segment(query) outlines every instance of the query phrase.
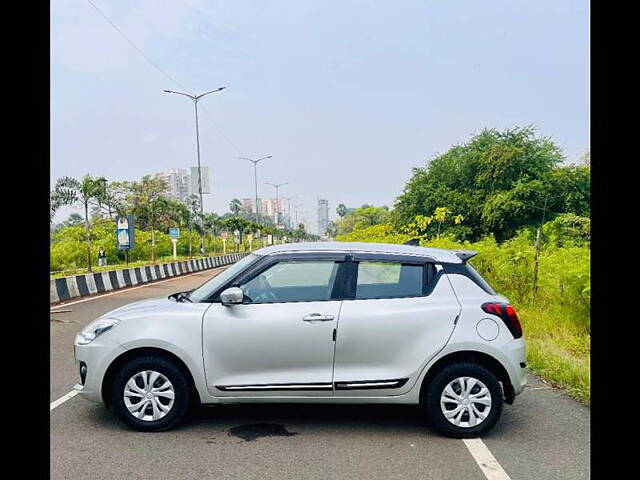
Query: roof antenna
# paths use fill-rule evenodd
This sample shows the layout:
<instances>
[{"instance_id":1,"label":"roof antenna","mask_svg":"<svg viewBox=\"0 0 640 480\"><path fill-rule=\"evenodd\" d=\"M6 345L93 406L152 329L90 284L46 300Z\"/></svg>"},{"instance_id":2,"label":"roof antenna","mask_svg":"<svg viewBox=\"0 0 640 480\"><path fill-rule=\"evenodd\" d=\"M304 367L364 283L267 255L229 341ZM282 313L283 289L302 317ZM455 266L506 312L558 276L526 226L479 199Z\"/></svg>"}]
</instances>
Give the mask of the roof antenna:
<instances>
[{"instance_id":1,"label":"roof antenna","mask_svg":"<svg viewBox=\"0 0 640 480\"><path fill-rule=\"evenodd\" d=\"M403 243L403 245L415 246L419 246L420 239L416 238L415 238Z\"/></svg>"}]
</instances>

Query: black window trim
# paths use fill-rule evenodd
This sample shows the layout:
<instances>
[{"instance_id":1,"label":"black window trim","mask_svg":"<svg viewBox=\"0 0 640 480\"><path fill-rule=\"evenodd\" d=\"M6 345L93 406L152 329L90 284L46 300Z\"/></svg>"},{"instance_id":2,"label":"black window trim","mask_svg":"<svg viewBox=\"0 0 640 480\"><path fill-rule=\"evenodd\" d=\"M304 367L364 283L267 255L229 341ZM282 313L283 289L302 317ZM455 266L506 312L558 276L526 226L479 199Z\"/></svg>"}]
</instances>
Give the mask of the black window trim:
<instances>
[{"instance_id":1,"label":"black window trim","mask_svg":"<svg viewBox=\"0 0 640 480\"><path fill-rule=\"evenodd\" d=\"M436 272L433 278L429 279L429 270L426 265L433 265L434 267L440 263L431 257L425 256L417 256L398 254L376 253L354 253L351 258L354 267L351 279L351 296L343 300L356 300L360 301L411 298L420 298L429 296L433 291L438 283L443 273L442 269ZM396 263L403 265L421 265L423 269L423 280L422 291L420 295L408 295L388 296L377 298L355 298L357 284L358 266L360 261L365 262Z\"/></svg>"},{"instance_id":2,"label":"black window trim","mask_svg":"<svg viewBox=\"0 0 640 480\"><path fill-rule=\"evenodd\" d=\"M448 275L461 275L468 278L480 288L487 293L491 295L498 295L492 288L469 263L465 262L461 263L449 263L441 262L442 270ZM472 270L468 269L472 267Z\"/></svg>"},{"instance_id":3,"label":"black window trim","mask_svg":"<svg viewBox=\"0 0 640 480\"><path fill-rule=\"evenodd\" d=\"M430 280L428 269L423 267L423 290L421 295L385 297L379 299L419 298L429 296L433 291L446 271L445 265L460 266L464 264L449 264L435 260L431 257L387 253L347 252L292 252L280 252L262 257L224 284L207 299L202 303L220 303L220 293L230 287L242 284L261 273L274 264L284 260L312 261L325 260L335 260L339 265L330 299L317 301L372 300L378 299L355 299L357 280L357 266L360 261L395 263L426 266L428 264L443 266ZM299 302L278 302L282 303L301 303Z\"/></svg>"}]
</instances>

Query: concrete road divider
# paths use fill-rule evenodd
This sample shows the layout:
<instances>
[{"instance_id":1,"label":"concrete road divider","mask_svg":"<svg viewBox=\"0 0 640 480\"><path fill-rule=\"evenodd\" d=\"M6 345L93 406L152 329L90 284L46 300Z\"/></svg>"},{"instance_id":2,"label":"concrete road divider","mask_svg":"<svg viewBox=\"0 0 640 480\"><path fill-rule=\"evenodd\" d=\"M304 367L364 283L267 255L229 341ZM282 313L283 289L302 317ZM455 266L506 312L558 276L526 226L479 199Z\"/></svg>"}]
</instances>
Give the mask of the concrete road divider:
<instances>
[{"instance_id":1,"label":"concrete road divider","mask_svg":"<svg viewBox=\"0 0 640 480\"><path fill-rule=\"evenodd\" d=\"M202 258L176 262L158 264L92 273L50 279L50 304L54 304L77 297L82 297L156 281L171 277L178 276L231 264L243 257L247 253L236 253L226 255Z\"/></svg>"}]
</instances>

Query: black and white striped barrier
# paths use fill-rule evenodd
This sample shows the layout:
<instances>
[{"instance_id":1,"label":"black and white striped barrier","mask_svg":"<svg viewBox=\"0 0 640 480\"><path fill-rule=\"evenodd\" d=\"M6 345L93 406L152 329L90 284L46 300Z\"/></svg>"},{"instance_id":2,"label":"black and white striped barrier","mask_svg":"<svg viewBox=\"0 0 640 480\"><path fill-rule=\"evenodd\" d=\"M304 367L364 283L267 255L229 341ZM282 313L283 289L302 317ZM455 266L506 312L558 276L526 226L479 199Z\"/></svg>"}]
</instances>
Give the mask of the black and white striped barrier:
<instances>
[{"instance_id":1,"label":"black and white striped barrier","mask_svg":"<svg viewBox=\"0 0 640 480\"><path fill-rule=\"evenodd\" d=\"M50 280L50 305L76 297L82 297L160 280L171 277L232 264L247 254L245 253L236 253L226 255L197 259L138 267L56 278Z\"/></svg>"}]
</instances>

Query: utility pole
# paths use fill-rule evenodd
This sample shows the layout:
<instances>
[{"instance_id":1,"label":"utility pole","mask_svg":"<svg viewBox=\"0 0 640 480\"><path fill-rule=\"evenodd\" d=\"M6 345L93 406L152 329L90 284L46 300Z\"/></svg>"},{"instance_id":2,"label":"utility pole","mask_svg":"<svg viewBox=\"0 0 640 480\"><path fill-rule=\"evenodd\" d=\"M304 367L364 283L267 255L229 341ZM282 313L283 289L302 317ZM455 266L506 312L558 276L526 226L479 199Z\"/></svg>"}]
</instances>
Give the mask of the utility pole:
<instances>
[{"instance_id":1,"label":"utility pole","mask_svg":"<svg viewBox=\"0 0 640 480\"><path fill-rule=\"evenodd\" d=\"M255 197L255 216L256 224L259 224L258 207L258 202L257 179L257 163L263 160L267 159L272 158L271 154L270 156L266 156L255 160L250 158L244 157L239 157L237 158L247 160L253 163L254 167L254 175Z\"/></svg>"},{"instance_id":2,"label":"utility pole","mask_svg":"<svg viewBox=\"0 0 640 480\"><path fill-rule=\"evenodd\" d=\"M541 233L541 229L544 224L547 209L547 205L550 194L545 197L544 204L542 211L542 215L541 226L537 228L536 235L534 254L534 272L532 298L532 303L536 302L535 301L538 288L538 282L539 260L540 247Z\"/></svg>"},{"instance_id":3,"label":"utility pole","mask_svg":"<svg viewBox=\"0 0 640 480\"><path fill-rule=\"evenodd\" d=\"M200 154L199 132L198 113L198 101L203 97L209 94L221 91L227 87L218 87L220 88L197 95L193 95L182 92L168 90L164 90L165 93L170 93L182 95L190 98L194 103L195 117L197 157L198 177L198 186L200 205L200 216L201 224L203 221L203 201ZM206 255L205 236L204 228L202 224L202 255Z\"/></svg>"},{"instance_id":4,"label":"utility pole","mask_svg":"<svg viewBox=\"0 0 640 480\"><path fill-rule=\"evenodd\" d=\"M283 186L288 184L288 182L277 184L267 182L265 183L274 187L276 191L276 212L275 219L276 229L278 224L279 218L280 209L278 191L279 193L279 187Z\"/></svg>"}]
</instances>

